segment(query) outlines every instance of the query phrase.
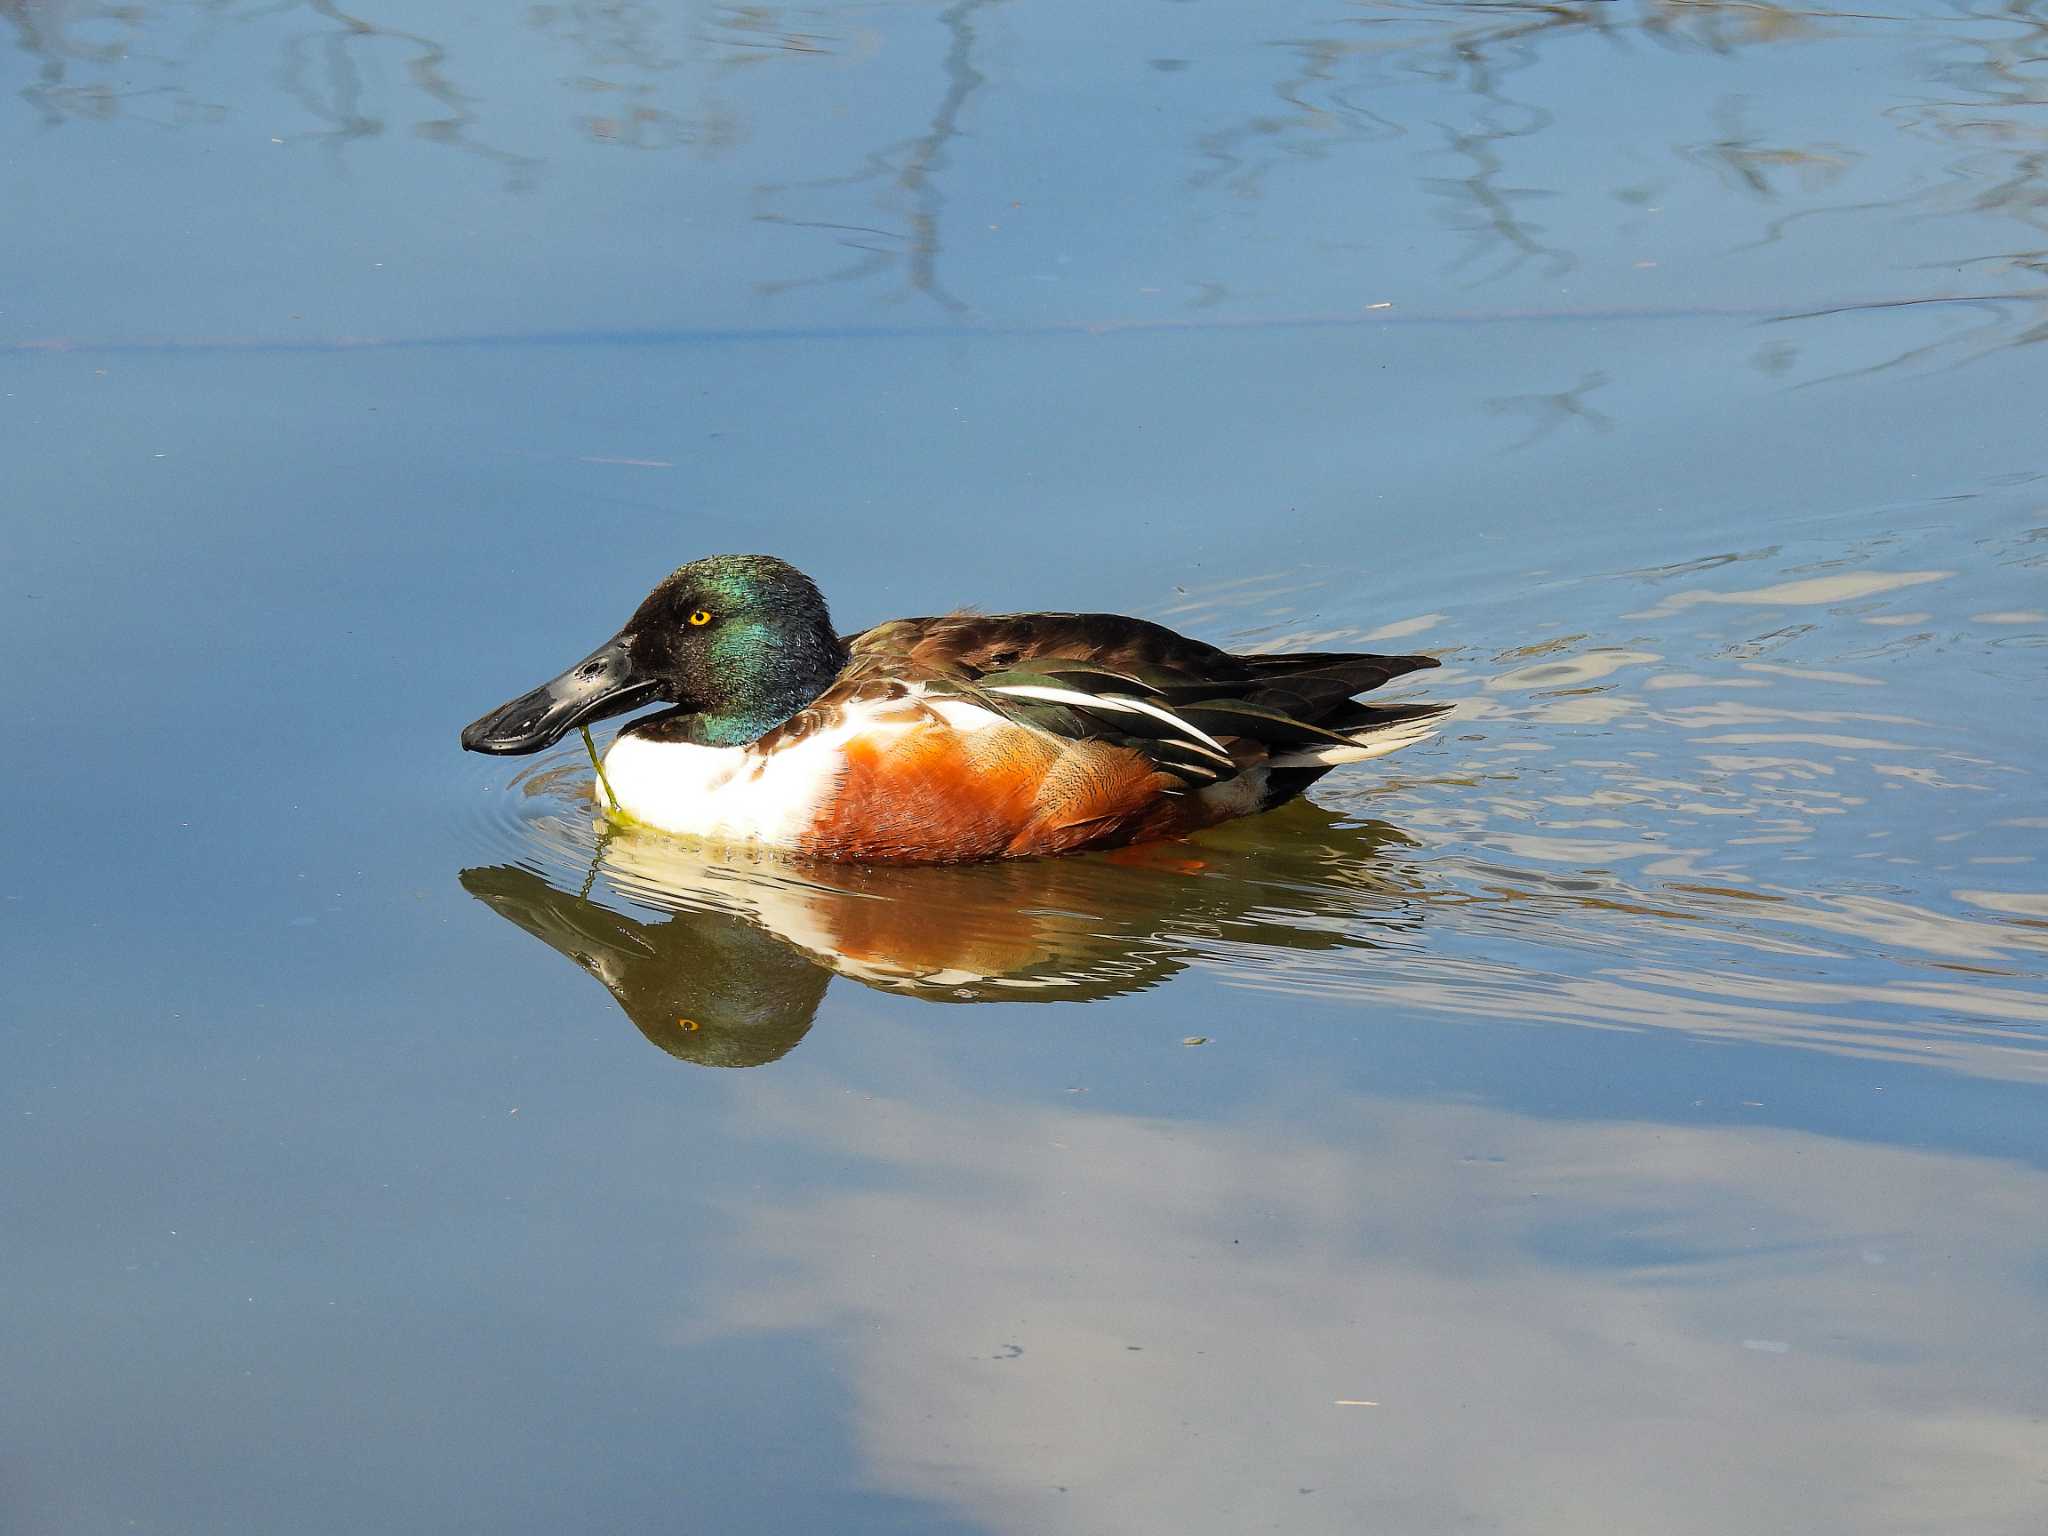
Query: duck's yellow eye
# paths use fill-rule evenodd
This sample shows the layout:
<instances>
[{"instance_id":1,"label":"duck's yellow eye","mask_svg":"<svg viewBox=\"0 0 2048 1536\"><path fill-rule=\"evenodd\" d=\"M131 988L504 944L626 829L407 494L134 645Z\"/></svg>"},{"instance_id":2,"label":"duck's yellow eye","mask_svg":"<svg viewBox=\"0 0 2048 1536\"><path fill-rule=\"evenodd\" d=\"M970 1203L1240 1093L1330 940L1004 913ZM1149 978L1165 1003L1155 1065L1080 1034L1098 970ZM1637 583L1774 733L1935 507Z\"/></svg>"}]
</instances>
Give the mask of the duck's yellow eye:
<instances>
[{"instance_id":1,"label":"duck's yellow eye","mask_svg":"<svg viewBox=\"0 0 2048 1536\"><path fill-rule=\"evenodd\" d=\"M692 612L688 617L688 623L693 627L702 627L709 624L712 620L713 616L709 610L699 609Z\"/></svg>"}]
</instances>

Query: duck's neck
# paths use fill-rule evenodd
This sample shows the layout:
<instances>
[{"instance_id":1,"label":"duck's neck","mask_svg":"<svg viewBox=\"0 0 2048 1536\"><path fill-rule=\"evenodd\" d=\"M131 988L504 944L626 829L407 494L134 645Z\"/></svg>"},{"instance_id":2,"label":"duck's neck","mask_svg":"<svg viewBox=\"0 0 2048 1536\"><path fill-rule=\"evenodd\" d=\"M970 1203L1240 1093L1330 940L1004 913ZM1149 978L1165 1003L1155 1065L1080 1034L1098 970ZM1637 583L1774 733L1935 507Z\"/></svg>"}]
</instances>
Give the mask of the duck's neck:
<instances>
[{"instance_id":1,"label":"duck's neck","mask_svg":"<svg viewBox=\"0 0 2048 1536\"><path fill-rule=\"evenodd\" d=\"M810 704L831 686L847 662L847 652L827 627L785 638L770 654L739 670L734 684L718 707L665 720L664 738L706 746L732 748L752 744Z\"/></svg>"}]
</instances>

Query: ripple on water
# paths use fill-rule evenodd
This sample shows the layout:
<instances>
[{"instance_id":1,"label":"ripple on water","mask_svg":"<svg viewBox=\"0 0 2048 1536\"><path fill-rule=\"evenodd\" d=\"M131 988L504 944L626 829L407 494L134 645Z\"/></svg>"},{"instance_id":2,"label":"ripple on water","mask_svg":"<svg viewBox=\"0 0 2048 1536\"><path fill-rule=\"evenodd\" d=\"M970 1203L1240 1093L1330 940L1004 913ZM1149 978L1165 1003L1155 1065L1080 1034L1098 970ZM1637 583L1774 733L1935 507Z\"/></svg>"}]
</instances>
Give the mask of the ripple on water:
<instances>
[{"instance_id":1,"label":"ripple on water","mask_svg":"<svg viewBox=\"0 0 2048 1536\"><path fill-rule=\"evenodd\" d=\"M2046 818L2019 814L2035 804L2036 768L1985 749L1979 702L1928 686L1914 656L1849 668L1895 593L1946 598L1958 613L2031 618L1946 547L1920 569L1841 569L1849 552L1793 546L1553 585L1546 595L1570 620L1477 664L1453 650L1425 691L1461 704L1442 738L1372 773L1335 774L1303 803L1178 844L1055 860L928 870L819 865L606 825L580 743L563 744L471 797L472 892L594 974L652 1039L693 1060L771 1060L803 1033L830 977L943 1002L1085 1001L1156 986L1190 968L1227 987L1566 1026L1662 1031L1926 1063L1993 1077L2037 1077L2048 1068L2048 898L2038 887ZM1230 640L1339 604L1293 571L1180 598L1181 621L1214 635L1242 605L1257 616ZM714 1051L722 1016L758 1020L758 980L797 967L811 981L780 993L789 1012L774 1052ZM1519 593L1507 589L1393 628L1482 641L1521 623ZM1758 580L1712 591L1688 584L1740 561ZM1770 661L1756 659L1759 636L1786 636L1792 610L1811 614ZM1640 589L1688 583L1644 610ZM1329 645L1363 633L1305 629Z\"/></svg>"}]
</instances>

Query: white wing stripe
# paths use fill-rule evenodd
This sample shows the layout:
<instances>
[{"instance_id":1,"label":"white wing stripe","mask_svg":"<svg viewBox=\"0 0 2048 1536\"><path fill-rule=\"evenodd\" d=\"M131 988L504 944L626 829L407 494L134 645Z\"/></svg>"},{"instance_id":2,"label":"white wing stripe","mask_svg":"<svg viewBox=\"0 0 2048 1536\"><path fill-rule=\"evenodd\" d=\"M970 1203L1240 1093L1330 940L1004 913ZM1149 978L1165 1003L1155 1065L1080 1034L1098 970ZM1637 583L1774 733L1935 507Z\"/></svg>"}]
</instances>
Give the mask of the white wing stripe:
<instances>
[{"instance_id":1,"label":"white wing stripe","mask_svg":"<svg viewBox=\"0 0 2048 1536\"><path fill-rule=\"evenodd\" d=\"M1359 733L1351 738L1353 745L1347 747L1331 745L1275 756L1265 765L1271 768L1325 767L1380 757L1428 739L1437 734L1438 717L1425 717Z\"/></svg>"},{"instance_id":2,"label":"white wing stripe","mask_svg":"<svg viewBox=\"0 0 2048 1536\"><path fill-rule=\"evenodd\" d=\"M1184 719L1161 707L1127 696L1093 695L1078 691L1035 685L1009 685L992 687L987 691L1066 704L1082 708L1107 708L1115 711L1145 713L1166 722L1179 731L1210 748L1224 762L1232 761L1219 742Z\"/></svg>"}]
</instances>

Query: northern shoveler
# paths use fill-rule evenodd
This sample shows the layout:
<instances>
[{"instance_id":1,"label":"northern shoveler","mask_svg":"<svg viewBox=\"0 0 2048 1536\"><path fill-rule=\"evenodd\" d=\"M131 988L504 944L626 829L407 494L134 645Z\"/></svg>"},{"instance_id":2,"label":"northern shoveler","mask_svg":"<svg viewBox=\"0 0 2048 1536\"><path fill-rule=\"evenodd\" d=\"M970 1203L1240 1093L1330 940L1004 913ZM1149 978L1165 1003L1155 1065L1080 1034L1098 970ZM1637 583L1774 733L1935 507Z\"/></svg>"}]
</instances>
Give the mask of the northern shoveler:
<instances>
[{"instance_id":1,"label":"northern shoveler","mask_svg":"<svg viewBox=\"0 0 2048 1536\"><path fill-rule=\"evenodd\" d=\"M1359 704L1353 696L1437 662L1431 657L1335 653L1235 655L1143 620L1104 613L951 614L891 621L847 638L837 635L815 583L787 563L769 556L716 556L685 565L657 586L616 636L560 676L488 713L461 732L466 750L531 754L584 724L658 702L672 707L627 726L602 758L597 791L611 813L670 832L767 845L814 857L848 861L949 862L1055 854L1177 836L1286 802L1337 764L1380 757L1427 737L1445 704Z\"/></svg>"}]
</instances>

